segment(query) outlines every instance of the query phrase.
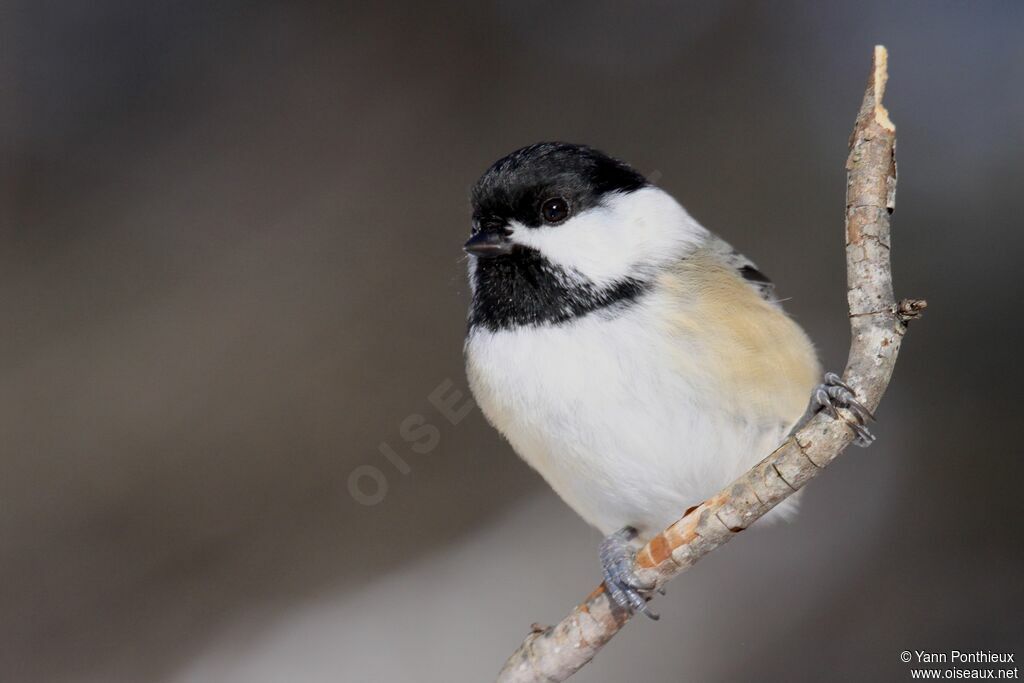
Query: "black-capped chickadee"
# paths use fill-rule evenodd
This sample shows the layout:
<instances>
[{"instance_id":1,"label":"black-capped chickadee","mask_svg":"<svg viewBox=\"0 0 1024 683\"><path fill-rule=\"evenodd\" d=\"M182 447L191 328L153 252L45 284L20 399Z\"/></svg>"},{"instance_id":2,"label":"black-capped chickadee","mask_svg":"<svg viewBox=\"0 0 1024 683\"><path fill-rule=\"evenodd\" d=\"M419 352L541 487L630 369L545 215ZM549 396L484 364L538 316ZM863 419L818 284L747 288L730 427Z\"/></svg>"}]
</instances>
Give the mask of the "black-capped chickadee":
<instances>
[{"instance_id":1,"label":"black-capped chickadee","mask_svg":"<svg viewBox=\"0 0 1024 683\"><path fill-rule=\"evenodd\" d=\"M835 374L822 375L815 349L803 330L781 309L771 282L753 263L695 221L678 202L626 164L589 147L562 143L540 143L519 150L491 165L472 189L472 235L466 244L472 297L465 348L469 384L485 416L576 512L607 536L599 552L606 588L616 603L652 616L633 570L631 543L648 538L679 518L686 508L705 499L771 452L790 431L821 409L849 408L859 420L854 426L863 446L873 438L862 425L868 416ZM793 497L778 507L782 515L796 510Z\"/></svg>"}]
</instances>

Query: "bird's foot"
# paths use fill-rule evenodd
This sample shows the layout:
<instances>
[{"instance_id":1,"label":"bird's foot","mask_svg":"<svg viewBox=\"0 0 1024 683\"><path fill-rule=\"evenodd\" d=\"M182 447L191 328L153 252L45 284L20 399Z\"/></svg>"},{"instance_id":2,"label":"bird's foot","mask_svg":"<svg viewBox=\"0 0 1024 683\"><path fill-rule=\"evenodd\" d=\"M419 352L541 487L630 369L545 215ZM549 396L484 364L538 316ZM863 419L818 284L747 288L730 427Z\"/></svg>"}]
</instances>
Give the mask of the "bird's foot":
<instances>
[{"instance_id":1,"label":"bird's foot","mask_svg":"<svg viewBox=\"0 0 1024 683\"><path fill-rule=\"evenodd\" d=\"M599 554L606 590L613 601L621 607L631 612L639 611L652 620L659 620L659 616L650 610L643 594L652 591L654 586L646 584L639 579L633 570L635 554L630 542L637 536L637 529L628 526L608 536L601 542Z\"/></svg>"},{"instance_id":2,"label":"bird's foot","mask_svg":"<svg viewBox=\"0 0 1024 683\"><path fill-rule=\"evenodd\" d=\"M840 376L834 373L829 372L824 375L824 381L816 387L812 395L810 410L814 413L824 411L834 418L846 421L856 435L854 444L860 447L868 447L875 441L875 437L866 427L867 422L874 420L872 413L862 404L856 400L854 390L843 381ZM852 415L852 419L846 417L838 412L838 408L843 408Z\"/></svg>"}]
</instances>

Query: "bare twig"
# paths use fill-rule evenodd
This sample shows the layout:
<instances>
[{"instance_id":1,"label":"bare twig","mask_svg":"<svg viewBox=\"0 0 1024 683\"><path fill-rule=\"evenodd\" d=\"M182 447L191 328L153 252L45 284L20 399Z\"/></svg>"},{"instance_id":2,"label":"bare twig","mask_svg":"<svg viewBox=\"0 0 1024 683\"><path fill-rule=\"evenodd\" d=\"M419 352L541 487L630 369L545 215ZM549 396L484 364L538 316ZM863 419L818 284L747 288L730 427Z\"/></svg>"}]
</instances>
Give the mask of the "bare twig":
<instances>
[{"instance_id":1,"label":"bare twig","mask_svg":"<svg viewBox=\"0 0 1024 683\"><path fill-rule=\"evenodd\" d=\"M876 45L871 75L850 141L846 210L846 248L849 310L852 340L843 380L855 389L858 399L872 411L876 408L889 382L908 320L918 317L927 304L919 300L895 301L891 280L889 216L894 207L896 183L895 129L882 103L887 77L887 51ZM660 587L732 538L809 481L844 450L856 435L845 422L820 414L764 460L714 496L686 512L681 519L650 540L638 553L634 568L640 578ZM563 681L592 659L631 617L609 599L602 584L557 625L530 634L506 663L497 680L502 683Z\"/></svg>"}]
</instances>

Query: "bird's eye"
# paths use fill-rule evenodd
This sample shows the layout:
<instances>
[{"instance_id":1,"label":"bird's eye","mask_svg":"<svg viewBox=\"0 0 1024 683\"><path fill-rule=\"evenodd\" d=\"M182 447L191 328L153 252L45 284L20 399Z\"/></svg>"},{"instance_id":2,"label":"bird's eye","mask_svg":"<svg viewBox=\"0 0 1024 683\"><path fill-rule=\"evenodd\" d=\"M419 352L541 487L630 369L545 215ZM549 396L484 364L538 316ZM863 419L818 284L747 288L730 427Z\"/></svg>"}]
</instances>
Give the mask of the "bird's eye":
<instances>
[{"instance_id":1,"label":"bird's eye","mask_svg":"<svg viewBox=\"0 0 1024 683\"><path fill-rule=\"evenodd\" d=\"M544 200L541 205L541 214L544 221L550 224L558 224L565 220L569 215L569 205L567 201L560 197L555 197Z\"/></svg>"}]
</instances>

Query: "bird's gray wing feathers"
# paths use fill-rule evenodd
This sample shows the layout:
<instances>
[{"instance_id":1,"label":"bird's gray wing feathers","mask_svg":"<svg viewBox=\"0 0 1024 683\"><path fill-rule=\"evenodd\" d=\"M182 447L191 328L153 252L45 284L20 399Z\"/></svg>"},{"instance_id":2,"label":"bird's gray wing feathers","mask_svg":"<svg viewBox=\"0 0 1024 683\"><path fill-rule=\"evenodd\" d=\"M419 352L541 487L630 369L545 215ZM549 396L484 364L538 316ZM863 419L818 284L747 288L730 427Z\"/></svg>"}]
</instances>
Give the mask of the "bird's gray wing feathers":
<instances>
[{"instance_id":1,"label":"bird's gray wing feathers","mask_svg":"<svg viewBox=\"0 0 1024 683\"><path fill-rule=\"evenodd\" d=\"M713 254L725 265L733 269L766 300L774 303L777 302L774 283L761 271L757 268L756 264L735 249L729 243L714 235L710 235L706 246L709 252Z\"/></svg>"}]
</instances>

